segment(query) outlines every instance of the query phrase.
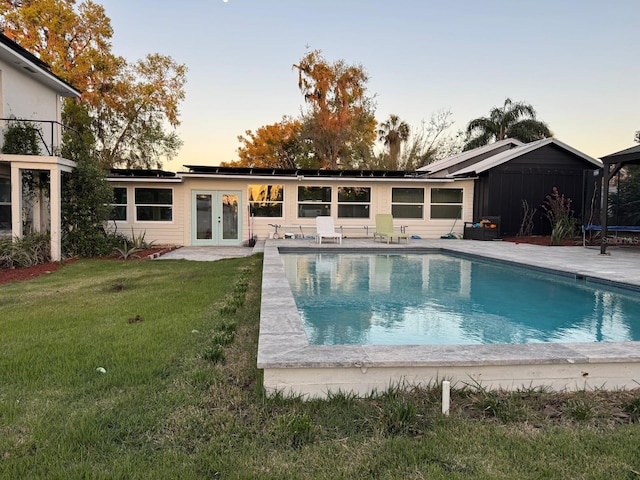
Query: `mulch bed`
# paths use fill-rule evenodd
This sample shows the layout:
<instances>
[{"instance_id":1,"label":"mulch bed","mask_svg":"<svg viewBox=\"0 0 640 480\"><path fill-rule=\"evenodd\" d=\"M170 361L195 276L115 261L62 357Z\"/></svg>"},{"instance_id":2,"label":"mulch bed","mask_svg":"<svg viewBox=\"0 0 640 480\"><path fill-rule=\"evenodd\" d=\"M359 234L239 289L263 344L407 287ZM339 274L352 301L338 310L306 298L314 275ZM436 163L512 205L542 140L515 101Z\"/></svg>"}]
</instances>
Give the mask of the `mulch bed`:
<instances>
[{"instance_id":1,"label":"mulch bed","mask_svg":"<svg viewBox=\"0 0 640 480\"><path fill-rule=\"evenodd\" d=\"M72 263L78 259L75 258L59 262L51 262L24 268L0 269L0 284L18 281L23 281L32 279L42 275L48 274L60 268L65 264ZM176 247L164 247L152 248L136 252L135 256L130 257L125 261L135 261L156 258L166 253L175 249ZM119 256L116 255L102 258L113 260L120 260Z\"/></svg>"},{"instance_id":2,"label":"mulch bed","mask_svg":"<svg viewBox=\"0 0 640 480\"><path fill-rule=\"evenodd\" d=\"M16 281L20 281L29 280L44 274L48 274L60 268L62 264L61 262L52 262L50 263L40 264L25 268L3 269L0 270L0 284Z\"/></svg>"},{"instance_id":3,"label":"mulch bed","mask_svg":"<svg viewBox=\"0 0 640 480\"><path fill-rule=\"evenodd\" d=\"M506 241L516 243L516 244L521 243L531 244L543 246L551 246L551 236L523 236L521 237L507 237L502 239L502 241ZM569 238L563 240L559 246L575 246L582 245L582 238Z\"/></svg>"}]
</instances>

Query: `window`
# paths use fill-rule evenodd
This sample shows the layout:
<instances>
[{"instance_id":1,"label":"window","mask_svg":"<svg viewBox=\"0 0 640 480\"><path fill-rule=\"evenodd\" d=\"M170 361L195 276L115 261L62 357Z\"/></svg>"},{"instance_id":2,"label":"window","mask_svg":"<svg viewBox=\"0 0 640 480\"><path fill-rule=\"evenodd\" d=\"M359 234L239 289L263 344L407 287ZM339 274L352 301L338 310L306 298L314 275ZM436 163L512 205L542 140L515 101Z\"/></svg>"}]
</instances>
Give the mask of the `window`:
<instances>
[{"instance_id":1,"label":"window","mask_svg":"<svg viewBox=\"0 0 640 480\"><path fill-rule=\"evenodd\" d=\"M249 205L250 209L250 214L256 217L283 217L283 185L249 185L248 190Z\"/></svg>"},{"instance_id":2,"label":"window","mask_svg":"<svg viewBox=\"0 0 640 480\"><path fill-rule=\"evenodd\" d=\"M392 188L392 214L394 218L417 219L423 219L424 199L424 188Z\"/></svg>"},{"instance_id":3,"label":"window","mask_svg":"<svg viewBox=\"0 0 640 480\"><path fill-rule=\"evenodd\" d=\"M300 186L298 189L298 217L306 217L329 216L331 215L331 187Z\"/></svg>"},{"instance_id":4,"label":"window","mask_svg":"<svg viewBox=\"0 0 640 480\"><path fill-rule=\"evenodd\" d=\"M6 178L0 178L0 230L11 230L12 227L11 222L11 186L10 179Z\"/></svg>"},{"instance_id":5,"label":"window","mask_svg":"<svg viewBox=\"0 0 640 480\"><path fill-rule=\"evenodd\" d=\"M370 218L370 207L371 189L368 187L338 187L338 218Z\"/></svg>"},{"instance_id":6,"label":"window","mask_svg":"<svg viewBox=\"0 0 640 480\"><path fill-rule=\"evenodd\" d=\"M172 189L150 188L135 188L135 194L136 216L136 221L172 221Z\"/></svg>"},{"instance_id":7,"label":"window","mask_svg":"<svg viewBox=\"0 0 640 480\"><path fill-rule=\"evenodd\" d=\"M461 217L463 197L463 189L445 188L431 188L431 219L460 219Z\"/></svg>"},{"instance_id":8,"label":"window","mask_svg":"<svg viewBox=\"0 0 640 480\"><path fill-rule=\"evenodd\" d=\"M110 215L110 220L123 221L127 221L127 189L123 187L114 187L114 200L112 206L113 208Z\"/></svg>"}]
</instances>

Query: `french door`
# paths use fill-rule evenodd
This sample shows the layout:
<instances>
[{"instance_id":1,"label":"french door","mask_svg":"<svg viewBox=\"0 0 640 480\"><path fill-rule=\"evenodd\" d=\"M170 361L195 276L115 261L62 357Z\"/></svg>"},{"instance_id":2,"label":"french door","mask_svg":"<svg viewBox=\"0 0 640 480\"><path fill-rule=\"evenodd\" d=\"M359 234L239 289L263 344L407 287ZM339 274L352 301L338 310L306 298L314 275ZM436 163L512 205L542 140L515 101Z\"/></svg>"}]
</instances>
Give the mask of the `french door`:
<instances>
[{"instance_id":1,"label":"french door","mask_svg":"<svg viewBox=\"0 0 640 480\"><path fill-rule=\"evenodd\" d=\"M241 226L242 222L240 206L241 202L240 191L192 191L192 216L193 220L192 231L193 245L240 245L242 238Z\"/></svg>"}]
</instances>

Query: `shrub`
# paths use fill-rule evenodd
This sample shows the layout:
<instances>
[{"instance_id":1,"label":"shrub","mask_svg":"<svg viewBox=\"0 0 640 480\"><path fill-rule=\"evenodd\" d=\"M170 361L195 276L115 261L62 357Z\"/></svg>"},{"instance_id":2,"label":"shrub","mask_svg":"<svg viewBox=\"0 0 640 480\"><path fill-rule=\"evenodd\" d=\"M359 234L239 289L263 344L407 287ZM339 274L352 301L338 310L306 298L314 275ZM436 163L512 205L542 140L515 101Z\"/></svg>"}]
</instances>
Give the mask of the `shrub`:
<instances>
[{"instance_id":1,"label":"shrub","mask_svg":"<svg viewBox=\"0 0 640 480\"><path fill-rule=\"evenodd\" d=\"M137 252L150 248L154 245L155 241L147 242L145 239L146 232L142 232L136 236L132 228L130 238L116 232L105 232L105 234L114 246L112 251L119 254L120 258L125 259L138 257Z\"/></svg>"},{"instance_id":2,"label":"shrub","mask_svg":"<svg viewBox=\"0 0 640 480\"><path fill-rule=\"evenodd\" d=\"M150 248L154 242L147 242L145 238L146 232L144 231L135 236L135 234L132 227L131 234L130 243L133 247L141 250L144 249Z\"/></svg>"},{"instance_id":3,"label":"shrub","mask_svg":"<svg viewBox=\"0 0 640 480\"><path fill-rule=\"evenodd\" d=\"M8 239L0 240L0 268L23 268L51 261L50 252L50 238L48 233L31 233L20 239Z\"/></svg>"},{"instance_id":4,"label":"shrub","mask_svg":"<svg viewBox=\"0 0 640 480\"><path fill-rule=\"evenodd\" d=\"M521 199L521 203L523 211L523 217L517 237L518 236L528 236L532 235L533 230L534 226L533 218L538 209L530 207L526 199Z\"/></svg>"},{"instance_id":5,"label":"shrub","mask_svg":"<svg viewBox=\"0 0 640 480\"><path fill-rule=\"evenodd\" d=\"M77 161L77 165L73 172L64 184L62 209L64 230L63 239L64 250L70 254L88 257L112 254L114 246L121 245L122 237L118 237L105 231L104 226L108 218L111 209L110 205L113 201L113 190L105 178L105 173L91 158L83 158Z\"/></svg>"},{"instance_id":6,"label":"shrub","mask_svg":"<svg viewBox=\"0 0 640 480\"><path fill-rule=\"evenodd\" d=\"M40 155L39 138L41 133L36 125L31 122L25 121L14 121L8 127L4 135L4 140L2 148L2 153L9 154L34 155Z\"/></svg>"},{"instance_id":7,"label":"shrub","mask_svg":"<svg viewBox=\"0 0 640 480\"><path fill-rule=\"evenodd\" d=\"M124 240L121 247L114 247L114 252L118 254L120 259L126 260L132 258L140 258L137 254L141 249L129 244L128 240Z\"/></svg>"},{"instance_id":8,"label":"shrub","mask_svg":"<svg viewBox=\"0 0 640 480\"><path fill-rule=\"evenodd\" d=\"M552 227L551 238L551 245L560 245L563 239L573 237L576 232L577 223L574 217L574 212L571 208L571 199L565 197L564 194L560 194L557 187L553 187L551 194L546 196L546 200L543 202L542 207Z\"/></svg>"}]
</instances>

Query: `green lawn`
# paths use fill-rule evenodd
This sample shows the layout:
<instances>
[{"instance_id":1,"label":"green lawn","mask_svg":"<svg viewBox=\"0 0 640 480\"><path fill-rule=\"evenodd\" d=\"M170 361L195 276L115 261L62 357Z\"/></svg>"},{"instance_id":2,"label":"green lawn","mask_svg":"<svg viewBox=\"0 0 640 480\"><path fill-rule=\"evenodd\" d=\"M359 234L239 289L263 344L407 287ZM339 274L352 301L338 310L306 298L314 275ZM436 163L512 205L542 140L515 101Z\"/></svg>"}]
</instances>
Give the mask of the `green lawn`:
<instances>
[{"instance_id":1,"label":"green lawn","mask_svg":"<svg viewBox=\"0 0 640 480\"><path fill-rule=\"evenodd\" d=\"M262 396L260 372L255 368L259 317L261 256L213 262L161 261L78 261L32 281L0 285L0 479L46 478L173 478L345 478L416 479L521 478L640 479L640 392L555 394L537 391L501 393L469 389L452 391L452 417L441 417L438 388L404 391L392 388L366 400L338 394L323 402Z\"/></svg>"}]
</instances>

